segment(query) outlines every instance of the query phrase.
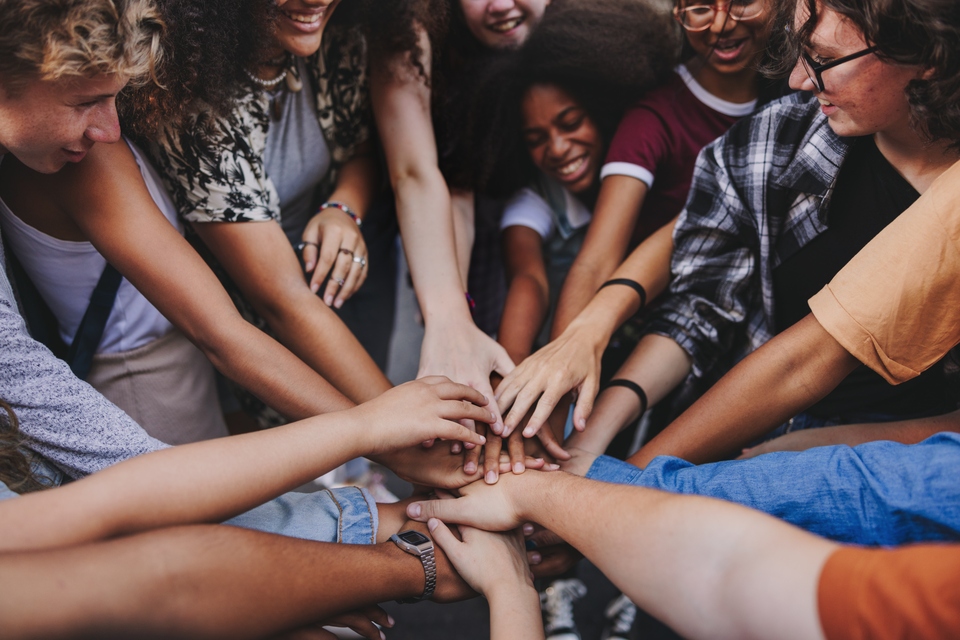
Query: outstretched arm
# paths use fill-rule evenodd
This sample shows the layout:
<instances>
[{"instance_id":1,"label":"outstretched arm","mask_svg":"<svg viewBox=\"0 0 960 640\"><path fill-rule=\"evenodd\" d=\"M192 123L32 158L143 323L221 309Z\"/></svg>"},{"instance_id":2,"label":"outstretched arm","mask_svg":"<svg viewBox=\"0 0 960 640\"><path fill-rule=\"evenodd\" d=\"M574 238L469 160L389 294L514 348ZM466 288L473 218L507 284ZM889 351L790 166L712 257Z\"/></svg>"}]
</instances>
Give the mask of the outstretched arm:
<instances>
[{"instance_id":1,"label":"outstretched arm","mask_svg":"<svg viewBox=\"0 0 960 640\"><path fill-rule=\"evenodd\" d=\"M203 260L162 214L148 191L130 148L126 144L96 145L81 164L68 166L53 177L20 171L17 178L26 190L23 211L35 210L46 202L61 209L100 253L205 354L219 371L245 388L252 390L265 402L293 420L350 407L351 403L322 377L284 347L242 318L222 286Z\"/></svg>"},{"instance_id":2,"label":"outstretched arm","mask_svg":"<svg viewBox=\"0 0 960 640\"><path fill-rule=\"evenodd\" d=\"M658 455L671 455L699 464L741 452L741 448L822 398L839 384L859 363L817 321L811 314L767 343L735 367L690 408L628 461L641 468Z\"/></svg>"},{"instance_id":3,"label":"outstretched arm","mask_svg":"<svg viewBox=\"0 0 960 640\"><path fill-rule=\"evenodd\" d=\"M594 482L566 474L529 471L523 475L502 477L497 485L473 484L463 490L465 497L455 501L416 502L408 506L408 512L417 519L435 518L503 531L528 521L536 522L568 541L602 570L632 601L688 638L823 638L816 601L820 570L837 545L746 508L707 498L673 495L647 489Z\"/></svg>"},{"instance_id":4,"label":"outstretched arm","mask_svg":"<svg viewBox=\"0 0 960 640\"><path fill-rule=\"evenodd\" d=\"M490 420L490 411L482 406L486 402L476 390L436 377L402 385L382 397L348 411L321 416L270 430L190 444L134 458L74 483L53 490L29 494L0 503L0 551L48 549L84 543L173 525L223 521L295 488L353 458L413 447L427 438L458 438L481 445L483 438L456 422L463 419Z\"/></svg>"},{"instance_id":5,"label":"outstretched arm","mask_svg":"<svg viewBox=\"0 0 960 640\"><path fill-rule=\"evenodd\" d=\"M471 317L458 267L458 256L455 245L450 193L438 167L435 139L430 110L430 89L428 81L408 59L387 61L371 69L371 97L396 199L397 213L405 252L425 323L425 335L421 355L419 375L445 375L459 382L473 386L489 397L494 396L488 379L493 370L505 376L514 366L502 347L476 327ZM430 41L422 31L420 41L423 68L430 73ZM500 432L500 409L496 409L495 431Z\"/></svg>"},{"instance_id":6,"label":"outstretched arm","mask_svg":"<svg viewBox=\"0 0 960 640\"><path fill-rule=\"evenodd\" d=\"M585 428L599 388L601 356L614 333L623 323L640 309L641 298L631 287L619 285L606 287L595 293L589 303L563 331L561 335L520 364L503 382L497 390L498 403L502 411L509 411L505 417L506 432L511 432L520 424L531 407L536 407L525 430L525 435L536 433L565 394L572 390L577 391L578 397L574 413L574 425L581 429ZM674 220L646 239L610 277L635 281L645 289L647 303L657 297L666 289L669 279Z\"/></svg>"}]
</instances>

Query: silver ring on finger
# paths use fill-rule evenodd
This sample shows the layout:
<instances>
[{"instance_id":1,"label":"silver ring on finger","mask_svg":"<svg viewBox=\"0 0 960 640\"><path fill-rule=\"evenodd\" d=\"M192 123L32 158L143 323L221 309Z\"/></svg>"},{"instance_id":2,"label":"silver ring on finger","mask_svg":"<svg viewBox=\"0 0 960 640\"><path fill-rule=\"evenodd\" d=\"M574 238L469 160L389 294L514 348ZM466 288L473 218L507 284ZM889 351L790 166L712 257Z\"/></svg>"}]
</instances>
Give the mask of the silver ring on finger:
<instances>
[{"instance_id":1,"label":"silver ring on finger","mask_svg":"<svg viewBox=\"0 0 960 640\"><path fill-rule=\"evenodd\" d=\"M345 279L339 278L334 281L341 287L344 285Z\"/></svg>"},{"instance_id":2,"label":"silver ring on finger","mask_svg":"<svg viewBox=\"0 0 960 640\"><path fill-rule=\"evenodd\" d=\"M359 263L361 267L361 268L366 266L367 265L367 261L364 257L355 255L353 258L353 262L355 263Z\"/></svg>"}]
</instances>

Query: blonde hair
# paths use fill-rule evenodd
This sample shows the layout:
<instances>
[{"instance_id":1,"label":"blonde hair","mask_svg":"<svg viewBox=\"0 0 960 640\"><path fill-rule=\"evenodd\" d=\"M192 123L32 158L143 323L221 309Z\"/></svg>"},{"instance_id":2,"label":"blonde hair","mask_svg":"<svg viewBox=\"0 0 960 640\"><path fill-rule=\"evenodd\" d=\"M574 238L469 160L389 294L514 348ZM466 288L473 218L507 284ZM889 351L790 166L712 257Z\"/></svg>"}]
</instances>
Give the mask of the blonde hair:
<instances>
[{"instance_id":1,"label":"blonde hair","mask_svg":"<svg viewBox=\"0 0 960 640\"><path fill-rule=\"evenodd\" d=\"M153 79L160 59L163 24L158 11L152 0L0 0L0 84L8 93L16 94L31 80L55 80L67 77L91 77L101 74L115 74L135 82Z\"/></svg>"}]
</instances>

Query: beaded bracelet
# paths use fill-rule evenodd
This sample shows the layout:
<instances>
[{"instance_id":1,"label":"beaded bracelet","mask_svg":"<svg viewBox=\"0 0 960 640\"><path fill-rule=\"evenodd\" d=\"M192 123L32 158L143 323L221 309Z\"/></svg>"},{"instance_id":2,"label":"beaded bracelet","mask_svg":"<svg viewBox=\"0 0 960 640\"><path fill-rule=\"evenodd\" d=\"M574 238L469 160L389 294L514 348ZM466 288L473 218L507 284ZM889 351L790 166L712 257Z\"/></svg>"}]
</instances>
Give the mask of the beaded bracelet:
<instances>
[{"instance_id":1,"label":"beaded bracelet","mask_svg":"<svg viewBox=\"0 0 960 640\"><path fill-rule=\"evenodd\" d=\"M358 215L347 205L338 201L329 201L324 203L319 207L319 211L327 209L337 209L348 215L356 224L358 227L362 227L362 221Z\"/></svg>"},{"instance_id":2,"label":"beaded bracelet","mask_svg":"<svg viewBox=\"0 0 960 640\"><path fill-rule=\"evenodd\" d=\"M608 382L605 388L606 389L617 386L629 389L637 395L640 401L640 409L639 416L646 412L648 405L648 400L645 391L636 383L630 380L624 379L615 379Z\"/></svg>"},{"instance_id":3,"label":"beaded bracelet","mask_svg":"<svg viewBox=\"0 0 960 640\"><path fill-rule=\"evenodd\" d=\"M639 295L641 303L640 306L641 311L646 305L646 293L644 287L636 281L625 278L616 278L607 281L601 285L599 289L602 289L608 286L615 285L622 285L630 287Z\"/></svg>"}]
</instances>

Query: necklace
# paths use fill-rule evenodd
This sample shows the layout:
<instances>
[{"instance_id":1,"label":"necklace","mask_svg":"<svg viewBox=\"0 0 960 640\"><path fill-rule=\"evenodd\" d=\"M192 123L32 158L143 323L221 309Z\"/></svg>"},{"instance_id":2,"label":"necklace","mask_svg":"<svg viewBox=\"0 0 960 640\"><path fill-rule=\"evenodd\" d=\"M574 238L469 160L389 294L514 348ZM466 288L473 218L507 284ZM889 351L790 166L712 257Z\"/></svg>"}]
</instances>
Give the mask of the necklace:
<instances>
[{"instance_id":1,"label":"necklace","mask_svg":"<svg viewBox=\"0 0 960 640\"><path fill-rule=\"evenodd\" d=\"M276 88L281 82L285 80L288 74L288 69L284 68L282 72L275 78L269 80L265 80L256 76L247 69L243 69L249 79L258 85L265 88L270 89Z\"/></svg>"}]
</instances>

